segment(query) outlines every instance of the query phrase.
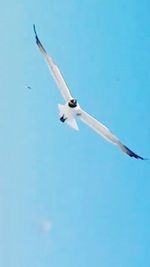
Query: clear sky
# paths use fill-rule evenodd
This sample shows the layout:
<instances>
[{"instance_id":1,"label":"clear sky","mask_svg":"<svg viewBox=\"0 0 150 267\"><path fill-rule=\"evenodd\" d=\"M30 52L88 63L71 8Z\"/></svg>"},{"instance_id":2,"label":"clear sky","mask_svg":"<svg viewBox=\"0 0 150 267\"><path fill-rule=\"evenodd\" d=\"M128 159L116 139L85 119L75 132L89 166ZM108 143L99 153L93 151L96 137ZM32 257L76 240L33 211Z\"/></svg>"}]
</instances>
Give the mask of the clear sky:
<instances>
[{"instance_id":1,"label":"clear sky","mask_svg":"<svg viewBox=\"0 0 150 267\"><path fill-rule=\"evenodd\" d=\"M114 146L108 143L86 126L79 122L80 131L77 132L59 122L57 104L64 102L35 43L32 25L36 24L38 34L45 47L59 65L72 92L83 108L105 124L128 146L141 156L150 157L150 11L150 2L146 0L137 1L123 0L51 0L39 1L20 0L8 1L1 1L0 16L0 31L1 35L0 48L1 53L0 68L0 171L0 266L5 267L61 267L89 267L94 266L113 267L133 267L150 266L150 233L149 229L150 221L150 162L137 160L128 157ZM31 91L26 87L31 86Z\"/></svg>"}]
</instances>

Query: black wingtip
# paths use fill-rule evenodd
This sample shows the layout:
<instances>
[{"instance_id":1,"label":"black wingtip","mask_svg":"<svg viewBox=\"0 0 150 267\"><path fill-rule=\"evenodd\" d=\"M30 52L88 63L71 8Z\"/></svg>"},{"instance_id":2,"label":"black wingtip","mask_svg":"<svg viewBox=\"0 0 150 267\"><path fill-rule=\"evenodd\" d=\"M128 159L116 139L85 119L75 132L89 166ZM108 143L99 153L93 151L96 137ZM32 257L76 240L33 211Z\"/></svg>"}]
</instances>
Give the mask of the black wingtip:
<instances>
[{"instance_id":1,"label":"black wingtip","mask_svg":"<svg viewBox=\"0 0 150 267\"><path fill-rule=\"evenodd\" d=\"M39 39L37 35L35 24L33 24L33 28L35 35L37 45L39 43Z\"/></svg>"},{"instance_id":2,"label":"black wingtip","mask_svg":"<svg viewBox=\"0 0 150 267\"><path fill-rule=\"evenodd\" d=\"M33 24L33 28L35 35L37 35L36 32L35 24Z\"/></svg>"},{"instance_id":3,"label":"black wingtip","mask_svg":"<svg viewBox=\"0 0 150 267\"><path fill-rule=\"evenodd\" d=\"M124 145L122 145L122 149L124 153L125 152L128 156L136 158L136 159L147 160L147 159L140 156L135 153L127 147Z\"/></svg>"}]
</instances>

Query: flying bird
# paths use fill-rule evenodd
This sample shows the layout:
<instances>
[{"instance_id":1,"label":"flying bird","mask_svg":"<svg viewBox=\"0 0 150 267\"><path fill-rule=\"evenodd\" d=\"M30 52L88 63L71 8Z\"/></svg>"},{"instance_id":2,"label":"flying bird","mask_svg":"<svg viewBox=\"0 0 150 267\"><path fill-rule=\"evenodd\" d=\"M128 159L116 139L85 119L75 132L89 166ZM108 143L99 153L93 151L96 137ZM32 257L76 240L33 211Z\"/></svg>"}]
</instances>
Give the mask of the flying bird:
<instances>
[{"instance_id":1,"label":"flying bird","mask_svg":"<svg viewBox=\"0 0 150 267\"><path fill-rule=\"evenodd\" d=\"M66 123L72 128L76 130L79 130L76 120L76 118L78 118L107 140L115 145L116 145L126 154L131 157L138 159L144 160L144 158L138 155L131 150L120 141L107 127L90 115L87 112L82 109L76 99L72 96L68 86L64 79L62 74L59 68L54 61L51 56L48 55L45 49L39 39L36 30L35 25L34 24L33 27L35 35L36 43L39 49L47 63L50 71L65 101L65 105L59 104L58 105L60 120L61 122Z\"/></svg>"}]
</instances>

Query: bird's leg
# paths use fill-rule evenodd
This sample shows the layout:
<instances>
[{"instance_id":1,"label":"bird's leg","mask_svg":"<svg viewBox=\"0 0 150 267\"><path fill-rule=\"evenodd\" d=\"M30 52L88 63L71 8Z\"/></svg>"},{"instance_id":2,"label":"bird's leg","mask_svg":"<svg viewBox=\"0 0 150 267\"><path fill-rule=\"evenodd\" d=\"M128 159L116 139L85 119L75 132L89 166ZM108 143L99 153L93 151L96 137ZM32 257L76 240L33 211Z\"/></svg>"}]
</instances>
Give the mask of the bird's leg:
<instances>
[{"instance_id":1,"label":"bird's leg","mask_svg":"<svg viewBox=\"0 0 150 267\"><path fill-rule=\"evenodd\" d=\"M60 117L60 121L64 123L65 122L67 118L66 119L64 115Z\"/></svg>"}]
</instances>

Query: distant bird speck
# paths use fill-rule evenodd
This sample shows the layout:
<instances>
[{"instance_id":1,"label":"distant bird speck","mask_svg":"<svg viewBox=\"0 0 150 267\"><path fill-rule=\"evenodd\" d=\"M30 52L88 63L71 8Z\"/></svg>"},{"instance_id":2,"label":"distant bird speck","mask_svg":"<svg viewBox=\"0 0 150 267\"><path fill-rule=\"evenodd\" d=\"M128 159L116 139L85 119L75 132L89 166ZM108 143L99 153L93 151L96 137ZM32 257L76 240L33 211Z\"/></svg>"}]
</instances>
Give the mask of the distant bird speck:
<instances>
[{"instance_id":1,"label":"distant bird speck","mask_svg":"<svg viewBox=\"0 0 150 267\"><path fill-rule=\"evenodd\" d=\"M27 86L27 89L31 90L32 88L29 86Z\"/></svg>"}]
</instances>

